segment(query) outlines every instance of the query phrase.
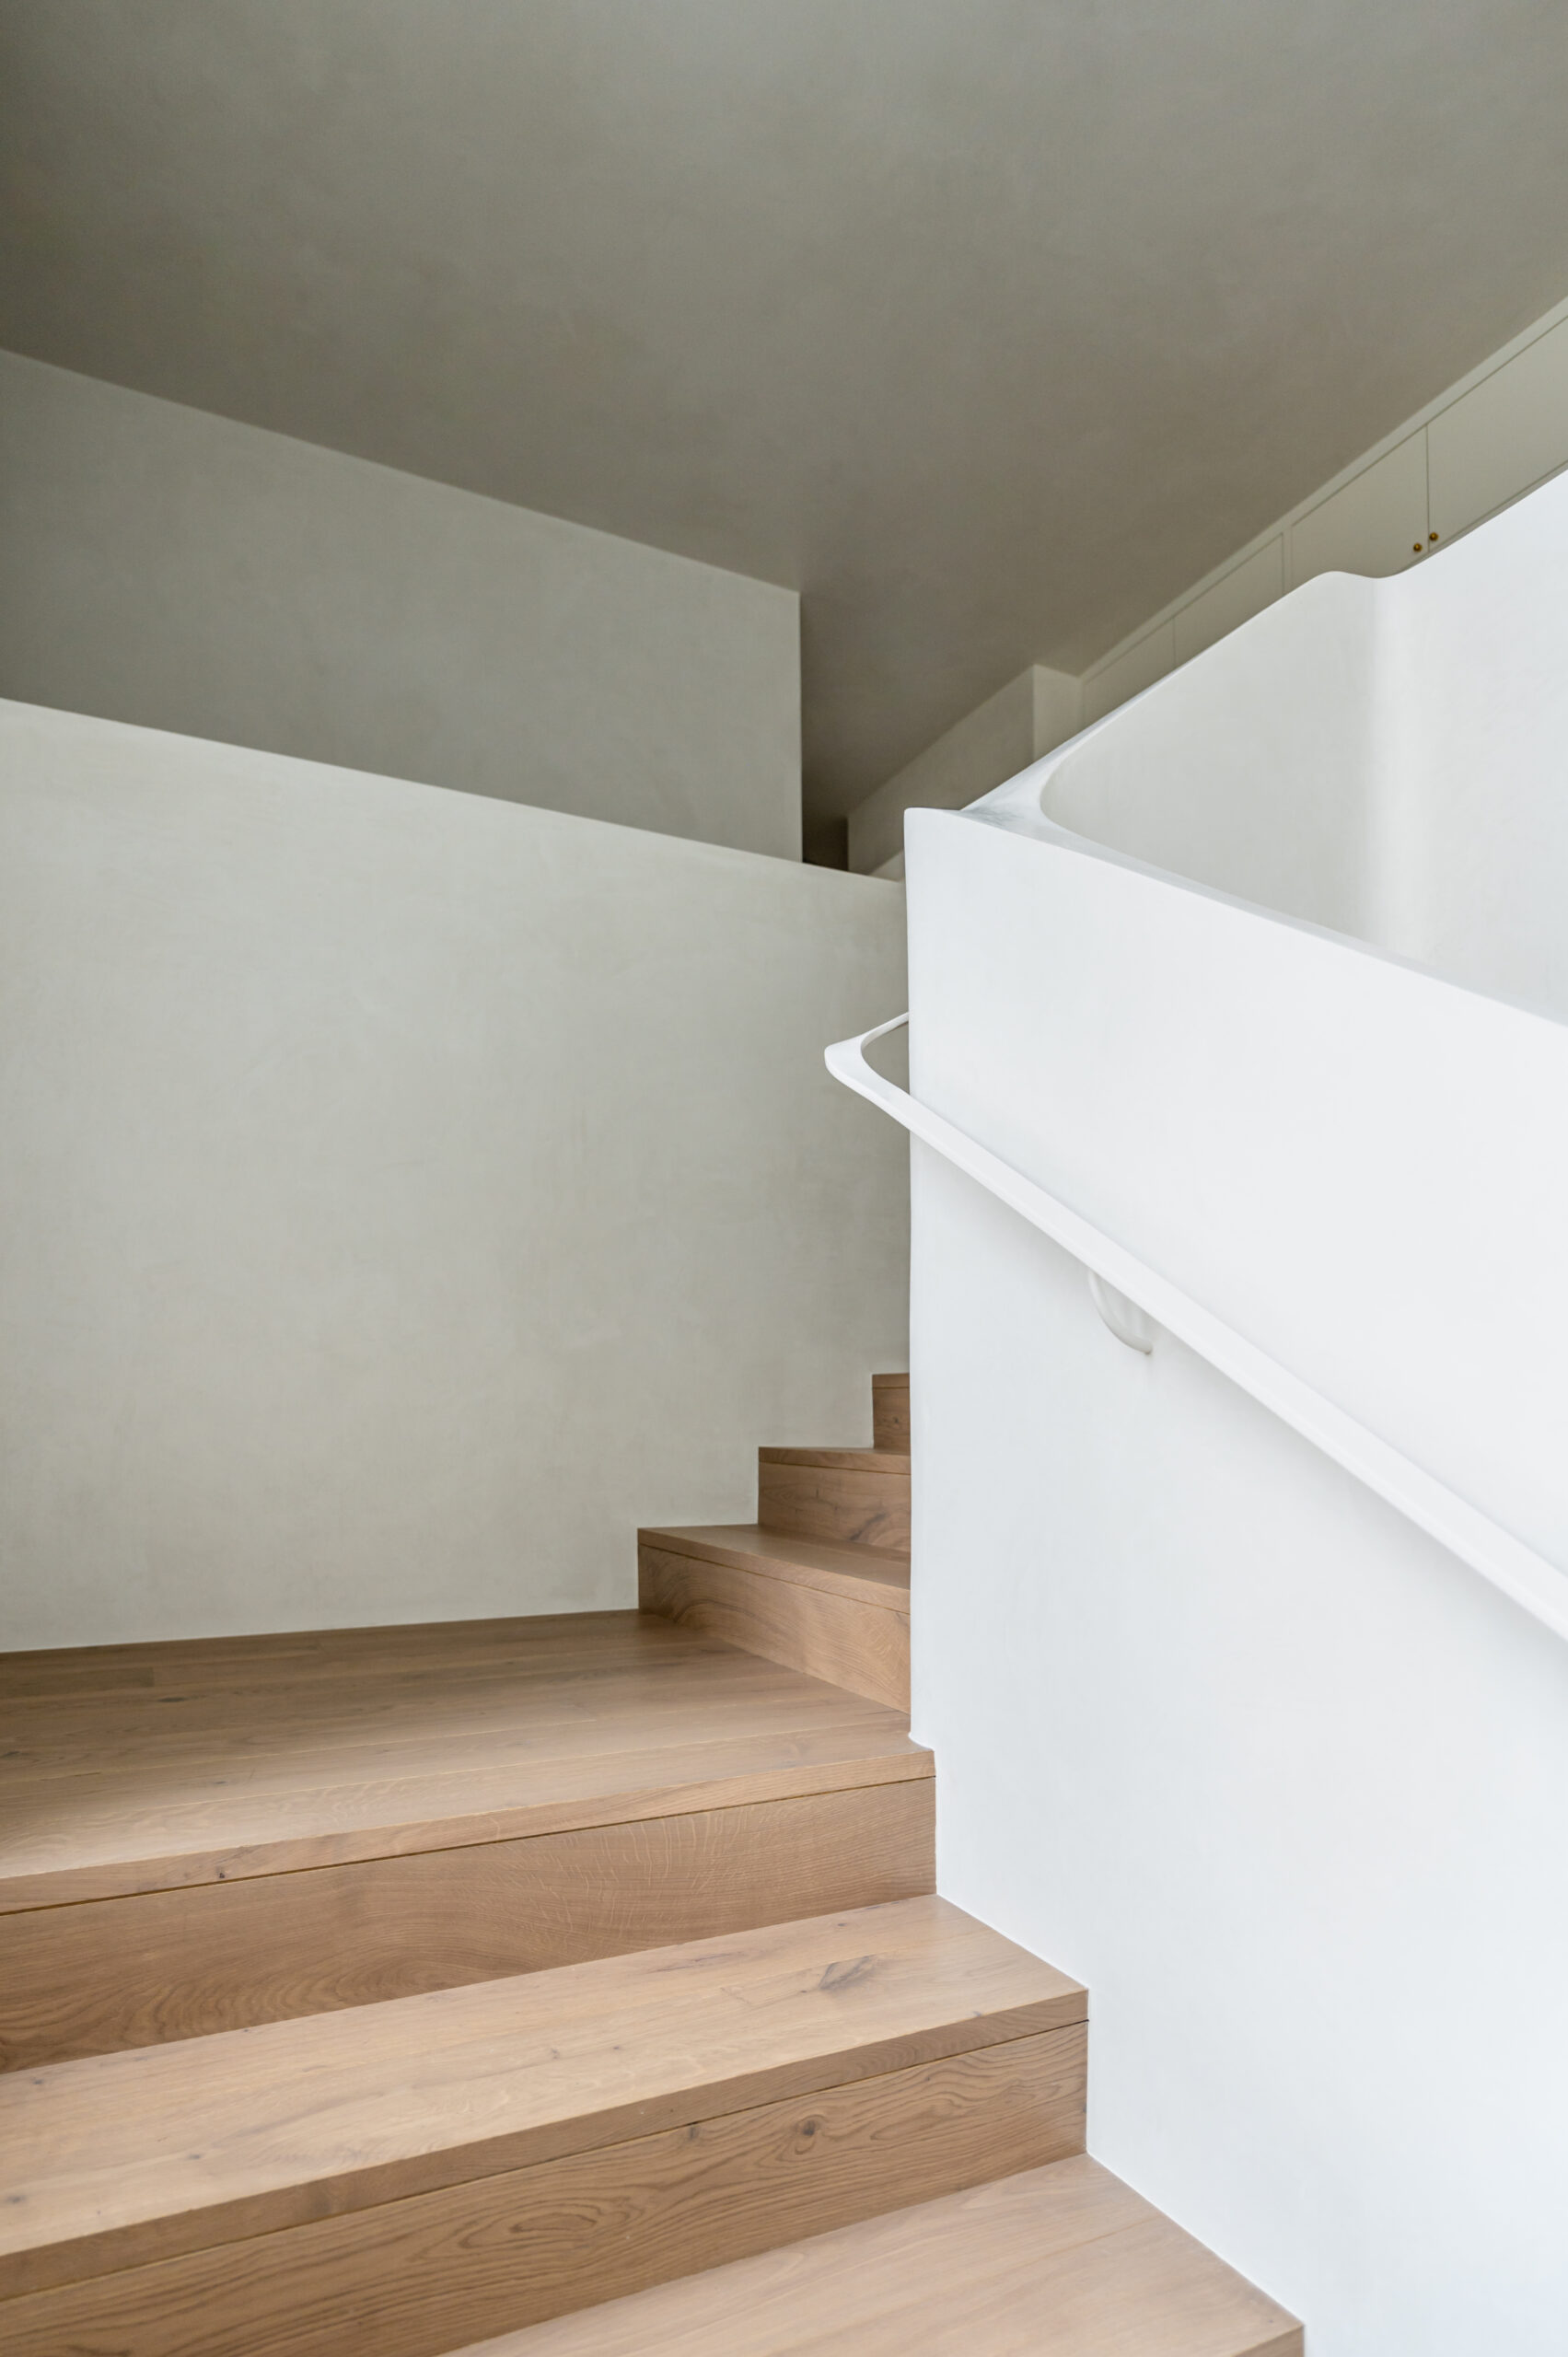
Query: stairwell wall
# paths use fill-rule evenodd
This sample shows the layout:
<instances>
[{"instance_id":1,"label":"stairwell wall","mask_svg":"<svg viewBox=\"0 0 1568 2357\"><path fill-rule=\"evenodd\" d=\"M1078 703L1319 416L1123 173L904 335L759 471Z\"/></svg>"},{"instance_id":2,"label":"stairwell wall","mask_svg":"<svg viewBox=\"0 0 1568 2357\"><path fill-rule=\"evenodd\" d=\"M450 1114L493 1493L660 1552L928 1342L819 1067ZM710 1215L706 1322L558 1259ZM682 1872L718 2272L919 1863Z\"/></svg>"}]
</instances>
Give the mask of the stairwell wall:
<instances>
[{"instance_id":1,"label":"stairwell wall","mask_svg":"<svg viewBox=\"0 0 1568 2357\"><path fill-rule=\"evenodd\" d=\"M801 850L799 602L794 591L8 353L0 354L0 695L799 859Z\"/></svg>"},{"instance_id":2,"label":"stairwell wall","mask_svg":"<svg viewBox=\"0 0 1568 2357\"><path fill-rule=\"evenodd\" d=\"M1568 2305L1568 1646L1164 1331L1147 1357L1115 1340L1097 1313L1080 1265L932 1153L915 1149L912 1248L912 1680L915 1732L941 1759L938 1873L943 1894L1087 1982L1094 1997L1089 2150L1306 2322L1313 2357L1559 2357ZM1568 1562L1562 1171L1568 1161L1568 1046L1561 947L1565 484L1552 483L1402 582L1315 581L970 816L918 811L910 819L911 1057L913 1091L1558 1565Z\"/></svg>"},{"instance_id":3,"label":"stairwell wall","mask_svg":"<svg viewBox=\"0 0 1568 2357\"><path fill-rule=\"evenodd\" d=\"M897 1011L904 995L902 891L859 877L526 807L15 703L0 707L0 1644L35 1646L633 1606L635 1525L749 1519L758 1443L868 1437L869 1372L904 1363L908 1162L900 1136L865 1120L822 1069L821 1043Z\"/></svg>"}]
</instances>

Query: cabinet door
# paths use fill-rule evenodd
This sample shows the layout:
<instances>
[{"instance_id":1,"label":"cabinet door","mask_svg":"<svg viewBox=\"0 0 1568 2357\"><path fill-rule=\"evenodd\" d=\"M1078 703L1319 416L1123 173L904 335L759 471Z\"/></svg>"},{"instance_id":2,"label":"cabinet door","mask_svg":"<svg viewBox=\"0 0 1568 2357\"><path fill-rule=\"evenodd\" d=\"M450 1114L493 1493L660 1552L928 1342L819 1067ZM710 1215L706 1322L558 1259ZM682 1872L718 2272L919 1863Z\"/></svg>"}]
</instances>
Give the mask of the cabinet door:
<instances>
[{"instance_id":1,"label":"cabinet door","mask_svg":"<svg viewBox=\"0 0 1568 2357\"><path fill-rule=\"evenodd\" d=\"M1283 595L1283 538L1276 536L1183 608L1174 617L1175 659L1182 663L1231 632Z\"/></svg>"},{"instance_id":2,"label":"cabinet door","mask_svg":"<svg viewBox=\"0 0 1568 2357\"><path fill-rule=\"evenodd\" d=\"M1563 322L1527 347L1430 423L1431 524L1446 540L1568 462L1568 322Z\"/></svg>"},{"instance_id":3,"label":"cabinet door","mask_svg":"<svg viewBox=\"0 0 1568 2357\"><path fill-rule=\"evenodd\" d=\"M1304 516L1292 528L1292 586L1329 570L1378 577L1400 571L1426 550L1428 530L1425 430L1422 428Z\"/></svg>"},{"instance_id":4,"label":"cabinet door","mask_svg":"<svg viewBox=\"0 0 1568 2357\"><path fill-rule=\"evenodd\" d=\"M1083 714L1085 726L1125 702L1172 669L1175 660L1172 623L1167 620L1121 654L1102 670L1086 677L1083 685Z\"/></svg>"}]
</instances>

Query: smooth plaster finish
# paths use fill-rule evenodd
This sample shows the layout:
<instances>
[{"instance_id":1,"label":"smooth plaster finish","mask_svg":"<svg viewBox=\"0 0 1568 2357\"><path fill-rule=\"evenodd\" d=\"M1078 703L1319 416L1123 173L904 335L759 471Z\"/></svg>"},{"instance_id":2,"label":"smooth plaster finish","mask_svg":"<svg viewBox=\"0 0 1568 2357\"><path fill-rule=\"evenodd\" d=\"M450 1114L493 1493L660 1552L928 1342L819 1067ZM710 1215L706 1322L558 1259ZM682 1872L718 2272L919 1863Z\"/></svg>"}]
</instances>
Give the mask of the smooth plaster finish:
<instances>
[{"instance_id":1,"label":"smooth plaster finish","mask_svg":"<svg viewBox=\"0 0 1568 2357\"><path fill-rule=\"evenodd\" d=\"M821 1042L898 1009L904 993L902 892L865 879L509 804L14 704L0 707L0 1643L13 1647L633 1605L635 1525L747 1520L754 1511L757 1444L869 1440L869 1373L904 1363L908 1162L901 1135L866 1123L821 1067Z\"/></svg>"},{"instance_id":2,"label":"smooth plaster finish","mask_svg":"<svg viewBox=\"0 0 1568 2357\"><path fill-rule=\"evenodd\" d=\"M458 8L412 0L4 0L0 133L9 162L0 342L74 367L796 587L805 592L808 770L818 807L846 812L1027 662L1074 673L1561 296L1568 188L1568 16L1540 0L1332 0L1260 10L1254 0L1023 5L1021 0L488 0Z\"/></svg>"},{"instance_id":3,"label":"smooth plaster finish","mask_svg":"<svg viewBox=\"0 0 1568 2357\"><path fill-rule=\"evenodd\" d=\"M799 625L795 594L582 527L0 352L0 694L792 858L800 856Z\"/></svg>"},{"instance_id":4,"label":"smooth plaster finish","mask_svg":"<svg viewBox=\"0 0 1568 2357\"><path fill-rule=\"evenodd\" d=\"M915 1150L912 1252L914 1725L943 1761L938 1880L945 1894L1088 1982L1096 1993L1090 2151L1305 2320L1314 2357L1559 2357L1568 2316L1568 1646L1163 1331L1146 1357L1107 1331L1078 1264L924 1147ZM1568 853L1561 750L1568 729L1568 478L1559 478L1423 566L1388 581L1318 577L968 814L912 813L909 839L912 1092L1568 1573L1568 967L1562 946Z\"/></svg>"},{"instance_id":5,"label":"smooth plaster finish","mask_svg":"<svg viewBox=\"0 0 1568 2357\"><path fill-rule=\"evenodd\" d=\"M1008 805L1222 892L1360 939L1458 981L1568 1022L1568 797L1562 787L1562 747L1568 740L1568 473L1562 473L1460 540L1395 579L1317 576L987 804L993 814Z\"/></svg>"},{"instance_id":6,"label":"smooth plaster finish","mask_svg":"<svg viewBox=\"0 0 1568 2357\"><path fill-rule=\"evenodd\" d=\"M953 726L849 815L848 865L855 872L901 876L905 814L911 807L958 808L990 792L1074 734L1079 724L1082 699L1079 680L1038 665L1030 666Z\"/></svg>"}]
</instances>

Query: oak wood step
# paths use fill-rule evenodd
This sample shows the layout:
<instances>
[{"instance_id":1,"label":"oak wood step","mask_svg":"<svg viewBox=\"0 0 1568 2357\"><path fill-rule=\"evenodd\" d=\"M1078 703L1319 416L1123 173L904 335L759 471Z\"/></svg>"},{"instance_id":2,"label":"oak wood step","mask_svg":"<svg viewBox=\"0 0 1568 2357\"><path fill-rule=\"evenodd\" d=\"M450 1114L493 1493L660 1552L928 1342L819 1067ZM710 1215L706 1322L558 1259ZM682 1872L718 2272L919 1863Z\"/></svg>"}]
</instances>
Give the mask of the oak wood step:
<instances>
[{"instance_id":1,"label":"oak wood step","mask_svg":"<svg viewBox=\"0 0 1568 2357\"><path fill-rule=\"evenodd\" d=\"M57 2065L0 2081L0 2342L11 2357L111 2345L120 2357L275 2357L363 2347L383 2357L433 2357L457 2341L515 2327L1081 2148L1086 2003L1082 1988L939 1899L926 1898L142 2051Z\"/></svg>"},{"instance_id":2,"label":"oak wood step","mask_svg":"<svg viewBox=\"0 0 1568 2357\"><path fill-rule=\"evenodd\" d=\"M458 1626L118 1648L0 1661L7 1770L0 1812L0 2051L12 2068L308 2014L927 1891L933 1887L931 1757L911 1743L900 1714L691 1628L629 1611Z\"/></svg>"},{"instance_id":3,"label":"oak wood step","mask_svg":"<svg viewBox=\"0 0 1568 2357\"><path fill-rule=\"evenodd\" d=\"M459 2351L456 2357L1302 2357L1301 2328L1281 2309L1090 2159L1076 2156L877 2218Z\"/></svg>"},{"instance_id":4,"label":"oak wood step","mask_svg":"<svg viewBox=\"0 0 1568 2357\"><path fill-rule=\"evenodd\" d=\"M911 1447L910 1378L907 1373L877 1375L873 1378L874 1445L879 1449L907 1450Z\"/></svg>"},{"instance_id":5,"label":"oak wood step","mask_svg":"<svg viewBox=\"0 0 1568 2357\"><path fill-rule=\"evenodd\" d=\"M755 1525L646 1529L639 1533L639 1595L642 1607L906 1713L909 1707L909 1558L893 1550L814 1540Z\"/></svg>"},{"instance_id":6,"label":"oak wood step","mask_svg":"<svg viewBox=\"0 0 1568 2357\"><path fill-rule=\"evenodd\" d=\"M910 1457L901 1451L800 1447L765 1447L759 1450L759 1524L773 1529L842 1545L865 1545L908 1553L910 1542Z\"/></svg>"}]
</instances>

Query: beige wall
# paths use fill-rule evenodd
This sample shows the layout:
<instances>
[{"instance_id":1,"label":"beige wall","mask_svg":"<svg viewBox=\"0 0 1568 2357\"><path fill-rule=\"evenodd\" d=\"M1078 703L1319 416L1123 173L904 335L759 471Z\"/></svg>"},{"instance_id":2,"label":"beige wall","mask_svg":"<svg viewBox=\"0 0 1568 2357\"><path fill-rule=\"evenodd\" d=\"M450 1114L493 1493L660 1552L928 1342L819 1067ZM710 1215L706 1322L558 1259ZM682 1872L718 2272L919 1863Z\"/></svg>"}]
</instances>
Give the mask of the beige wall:
<instances>
[{"instance_id":1,"label":"beige wall","mask_svg":"<svg viewBox=\"0 0 1568 2357\"><path fill-rule=\"evenodd\" d=\"M902 876L904 812L914 807L958 809L1005 782L1074 733L1079 725L1080 691L1078 680L1038 665L1028 668L964 717L858 807L849 819L849 867L860 873Z\"/></svg>"},{"instance_id":2,"label":"beige wall","mask_svg":"<svg viewBox=\"0 0 1568 2357\"><path fill-rule=\"evenodd\" d=\"M0 353L0 694L798 859L800 848L799 601L792 591L24 358Z\"/></svg>"},{"instance_id":3,"label":"beige wall","mask_svg":"<svg viewBox=\"0 0 1568 2357\"><path fill-rule=\"evenodd\" d=\"M821 1048L904 1004L902 891L857 877L515 805L10 704L0 709L0 1618L13 1647L631 1604L637 1521L750 1518L757 1443L869 1439L869 1373L904 1364L908 1166L902 1135L829 1080Z\"/></svg>"}]
</instances>

